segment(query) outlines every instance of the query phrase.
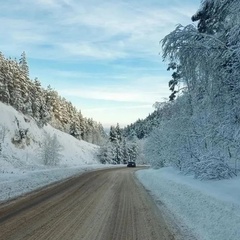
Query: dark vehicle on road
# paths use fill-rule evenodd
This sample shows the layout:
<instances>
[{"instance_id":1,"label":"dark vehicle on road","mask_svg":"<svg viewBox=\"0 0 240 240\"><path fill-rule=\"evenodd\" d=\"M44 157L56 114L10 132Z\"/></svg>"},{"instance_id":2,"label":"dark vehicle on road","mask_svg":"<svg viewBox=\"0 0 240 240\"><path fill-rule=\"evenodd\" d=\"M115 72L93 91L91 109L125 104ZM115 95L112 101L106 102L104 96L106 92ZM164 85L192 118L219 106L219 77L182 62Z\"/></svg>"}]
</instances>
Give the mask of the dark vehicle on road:
<instances>
[{"instance_id":1,"label":"dark vehicle on road","mask_svg":"<svg viewBox=\"0 0 240 240\"><path fill-rule=\"evenodd\" d=\"M136 163L134 162L128 162L127 167L136 167Z\"/></svg>"}]
</instances>

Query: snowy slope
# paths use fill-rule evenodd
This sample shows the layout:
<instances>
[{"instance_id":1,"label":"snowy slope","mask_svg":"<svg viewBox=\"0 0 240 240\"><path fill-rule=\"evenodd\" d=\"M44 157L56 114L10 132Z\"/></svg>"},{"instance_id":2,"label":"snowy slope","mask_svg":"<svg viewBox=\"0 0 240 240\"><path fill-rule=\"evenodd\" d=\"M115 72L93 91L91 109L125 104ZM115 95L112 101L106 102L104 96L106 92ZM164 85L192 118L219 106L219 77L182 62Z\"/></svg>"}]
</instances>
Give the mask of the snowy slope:
<instances>
[{"instance_id":1,"label":"snowy slope","mask_svg":"<svg viewBox=\"0 0 240 240\"><path fill-rule=\"evenodd\" d=\"M143 184L151 193L161 208L163 207L169 210L173 214L178 226L182 228L183 231L189 230L200 240L240 240L240 177L228 180L214 181L200 181L192 178L192 176L184 176L176 170L172 168L163 168L158 170L149 169L140 171L137 172L137 176Z\"/></svg>"},{"instance_id":2,"label":"snowy slope","mask_svg":"<svg viewBox=\"0 0 240 240\"><path fill-rule=\"evenodd\" d=\"M41 129L36 125L34 120L19 113L15 109L0 102L0 132L1 130L1 126L5 128L6 135L2 145L1 167L1 171L7 170L8 167L18 169L22 167L24 168L41 164L38 154L40 148L45 137L45 133L49 133L51 136L55 133L59 142L63 146L63 150L61 153L63 156L61 160L60 165L70 165L89 164L98 163L96 156L98 148L96 145L91 144L84 141L80 141L71 136L56 129L48 125ZM14 133L20 129L28 129L28 133L29 139L25 141L25 144L12 144L12 138L17 135ZM19 123L19 128L17 125L17 120Z\"/></svg>"},{"instance_id":3,"label":"snowy slope","mask_svg":"<svg viewBox=\"0 0 240 240\"><path fill-rule=\"evenodd\" d=\"M54 128L49 125L41 129L39 129L34 120L18 112L10 106L8 106L0 102L0 141L2 149L0 156L0 201L5 200L9 198L14 197L42 186L51 182L57 181L61 179L80 172L95 168L103 167L99 162L97 158L98 146L82 141L77 140L73 137ZM46 133L51 135L56 134L58 140L63 147L61 160L58 166L52 167L48 167L42 164L41 158L39 156L39 150L41 147ZM19 129L26 130L28 131L27 136L22 142L18 142L18 137Z\"/></svg>"}]
</instances>

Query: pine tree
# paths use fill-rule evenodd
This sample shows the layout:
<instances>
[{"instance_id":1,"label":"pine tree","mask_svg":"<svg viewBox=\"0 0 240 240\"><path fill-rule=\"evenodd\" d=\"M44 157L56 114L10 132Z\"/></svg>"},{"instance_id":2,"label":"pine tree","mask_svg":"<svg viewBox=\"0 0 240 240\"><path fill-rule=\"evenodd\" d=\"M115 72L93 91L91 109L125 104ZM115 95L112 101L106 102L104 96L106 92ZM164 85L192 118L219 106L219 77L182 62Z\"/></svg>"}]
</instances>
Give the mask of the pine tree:
<instances>
[{"instance_id":1,"label":"pine tree","mask_svg":"<svg viewBox=\"0 0 240 240\"><path fill-rule=\"evenodd\" d=\"M103 164L109 163L111 162L110 151L109 153L110 147L111 146L107 143L106 143L100 147L99 156L100 162Z\"/></svg>"},{"instance_id":2,"label":"pine tree","mask_svg":"<svg viewBox=\"0 0 240 240\"><path fill-rule=\"evenodd\" d=\"M26 76L28 77L29 75L29 68L27 62L25 50L21 55L21 57L19 61L19 65L21 70L25 75Z\"/></svg>"},{"instance_id":3,"label":"pine tree","mask_svg":"<svg viewBox=\"0 0 240 240\"><path fill-rule=\"evenodd\" d=\"M126 141L126 139L124 139L123 142L123 149L122 158L123 164L127 164L127 163L129 160L129 153Z\"/></svg>"},{"instance_id":4,"label":"pine tree","mask_svg":"<svg viewBox=\"0 0 240 240\"><path fill-rule=\"evenodd\" d=\"M118 122L115 129L116 135L116 137L119 143L120 142L122 141L122 132L121 132L119 123Z\"/></svg>"},{"instance_id":5,"label":"pine tree","mask_svg":"<svg viewBox=\"0 0 240 240\"><path fill-rule=\"evenodd\" d=\"M129 153L129 157L130 161L134 161L134 163L137 159L138 153L138 147L136 142L132 142L130 146L128 151Z\"/></svg>"},{"instance_id":6,"label":"pine tree","mask_svg":"<svg viewBox=\"0 0 240 240\"><path fill-rule=\"evenodd\" d=\"M11 85L12 83L11 100L11 104L15 109L19 111L23 111L24 107L24 95L23 90L24 80L26 80L21 77L21 72L19 71L17 63L15 61L11 61L10 64L11 64L12 78Z\"/></svg>"},{"instance_id":7,"label":"pine tree","mask_svg":"<svg viewBox=\"0 0 240 240\"><path fill-rule=\"evenodd\" d=\"M81 134L80 133L79 128L76 122L72 122L70 125L70 133L69 131L70 135L72 135L74 137L79 139Z\"/></svg>"},{"instance_id":8,"label":"pine tree","mask_svg":"<svg viewBox=\"0 0 240 240\"><path fill-rule=\"evenodd\" d=\"M118 139L116 130L114 126L110 126L110 130L109 137L110 142L117 142L117 138Z\"/></svg>"},{"instance_id":9,"label":"pine tree","mask_svg":"<svg viewBox=\"0 0 240 240\"><path fill-rule=\"evenodd\" d=\"M235 0L225 0L221 1L211 0L205 0L203 1L202 1L200 9L192 16L192 21L198 21L198 23L197 27L199 32L204 33L210 34L214 34L222 30L224 27L223 21L224 21L229 12L229 6L238 2Z\"/></svg>"},{"instance_id":10,"label":"pine tree","mask_svg":"<svg viewBox=\"0 0 240 240\"><path fill-rule=\"evenodd\" d=\"M122 149L120 143L117 143L115 147L116 150L114 151L116 151L115 160L116 163L119 164L124 161L122 159L123 152L122 154Z\"/></svg>"},{"instance_id":11,"label":"pine tree","mask_svg":"<svg viewBox=\"0 0 240 240\"><path fill-rule=\"evenodd\" d=\"M9 104L10 100L10 96L8 88L8 80L6 76L7 76L8 72L7 62L1 52L0 53L0 101L2 101L4 103Z\"/></svg>"}]
</instances>

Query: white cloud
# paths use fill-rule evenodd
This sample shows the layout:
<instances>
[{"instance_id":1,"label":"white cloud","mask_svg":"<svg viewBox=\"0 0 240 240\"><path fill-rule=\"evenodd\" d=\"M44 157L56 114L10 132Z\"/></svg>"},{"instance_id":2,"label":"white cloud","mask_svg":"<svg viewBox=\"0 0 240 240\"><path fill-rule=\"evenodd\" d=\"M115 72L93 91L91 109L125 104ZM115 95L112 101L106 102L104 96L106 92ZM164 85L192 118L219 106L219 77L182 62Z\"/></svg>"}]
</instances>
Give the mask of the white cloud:
<instances>
[{"instance_id":1,"label":"white cloud","mask_svg":"<svg viewBox=\"0 0 240 240\"><path fill-rule=\"evenodd\" d=\"M129 82L129 86L119 83L115 85L109 86L98 87L84 86L80 86L79 88L69 89L65 89L59 90L60 94L66 97L75 97L89 99L101 100L121 102L130 102L150 104L152 105L155 102L164 97L168 97L169 93L168 87L166 83L161 83L159 79L156 83L157 78L153 80L145 78L147 79L139 79L135 81Z\"/></svg>"},{"instance_id":2,"label":"white cloud","mask_svg":"<svg viewBox=\"0 0 240 240\"><path fill-rule=\"evenodd\" d=\"M184 19L185 23L188 16L183 14L183 10L171 8L172 10L148 8L148 9L133 6L129 3L125 4L118 2L119 3L97 4L91 5L90 9L88 5L73 5L73 12L67 13L65 17L60 21L62 26L76 26L77 29L86 28L90 29L89 33L84 32L84 36L79 37L86 41L87 38L89 42L93 43L92 45L87 44L85 53L89 53L89 56L94 56L92 53L98 48L107 47L112 52L117 52L119 57L128 56L129 51L133 54L143 53L152 55L157 53L159 48L158 42L171 30L175 27L175 25ZM76 52L78 52L78 45L75 45ZM109 58L108 53L102 56L108 58Z\"/></svg>"},{"instance_id":3,"label":"white cloud","mask_svg":"<svg viewBox=\"0 0 240 240\"><path fill-rule=\"evenodd\" d=\"M55 1L57 0L35 0L35 4L37 4L37 5L45 8L46 6L49 10L49 8L53 9L61 7L62 0L61 2L61 0ZM26 1L30 3L31 0L28 0Z\"/></svg>"},{"instance_id":4,"label":"white cloud","mask_svg":"<svg viewBox=\"0 0 240 240\"><path fill-rule=\"evenodd\" d=\"M160 48L158 43L177 23L182 22L189 18L189 12L185 10L186 5L178 6L178 8L165 8L155 7L145 6L144 1L140 4L138 3L119 1L86 1L60 0L40 0L34 1L26 0L22 2L22 14L18 14L17 9L14 16L9 16L1 25L8 28L6 41L12 45L16 44L24 50L28 49L41 57L45 55L45 58L56 56L55 58L87 57L94 59L116 59L126 57L130 55L138 57L140 56L149 58L158 53ZM55 45L55 48L44 50L40 45L49 44Z\"/></svg>"},{"instance_id":5,"label":"white cloud","mask_svg":"<svg viewBox=\"0 0 240 240\"><path fill-rule=\"evenodd\" d=\"M84 42L80 42L79 44L75 43L65 43L57 45L63 50L64 50L65 54L76 57L76 56L80 57L84 57L98 59L116 59L126 57L127 55L126 53L103 47L98 47L92 43Z\"/></svg>"}]
</instances>

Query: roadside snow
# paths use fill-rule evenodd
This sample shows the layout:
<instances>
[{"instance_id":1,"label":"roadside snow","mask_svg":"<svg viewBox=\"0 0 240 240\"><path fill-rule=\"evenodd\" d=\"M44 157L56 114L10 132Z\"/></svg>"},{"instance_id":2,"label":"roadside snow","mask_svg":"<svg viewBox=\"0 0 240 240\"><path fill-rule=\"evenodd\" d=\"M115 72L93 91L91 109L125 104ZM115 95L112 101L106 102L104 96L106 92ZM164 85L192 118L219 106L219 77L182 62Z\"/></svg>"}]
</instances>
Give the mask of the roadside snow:
<instances>
[{"instance_id":1,"label":"roadside snow","mask_svg":"<svg viewBox=\"0 0 240 240\"><path fill-rule=\"evenodd\" d=\"M153 196L157 203L159 202L165 206L174 216L175 220L181 225L185 225L199 240L240 240L240 177L228 180L214 181L200 181L192 178L192 176L187 176L183 175L176 170L170 167L156 170L152 169L141 170L136 173L137 177L150 192Z\"/></svg>"},{"instance_id":2,"label":"roadside snow","mask_svg":"<svg viewBox=\"0 0 240 240\"><path fill-rule=\"evenodd\" d=\"M50 184L56 182L60 181L77 174L81 174L87 171L91 171L93 170L106 168L117 167L113 165L93 164L91 165L85 165L70 167L55 167L43 169L35 169L31 171L29 170L21 170L10 173L0 174L0 202L6 201L11 199L22 195L32 191Z\"/></svg>"}]
</instances>

